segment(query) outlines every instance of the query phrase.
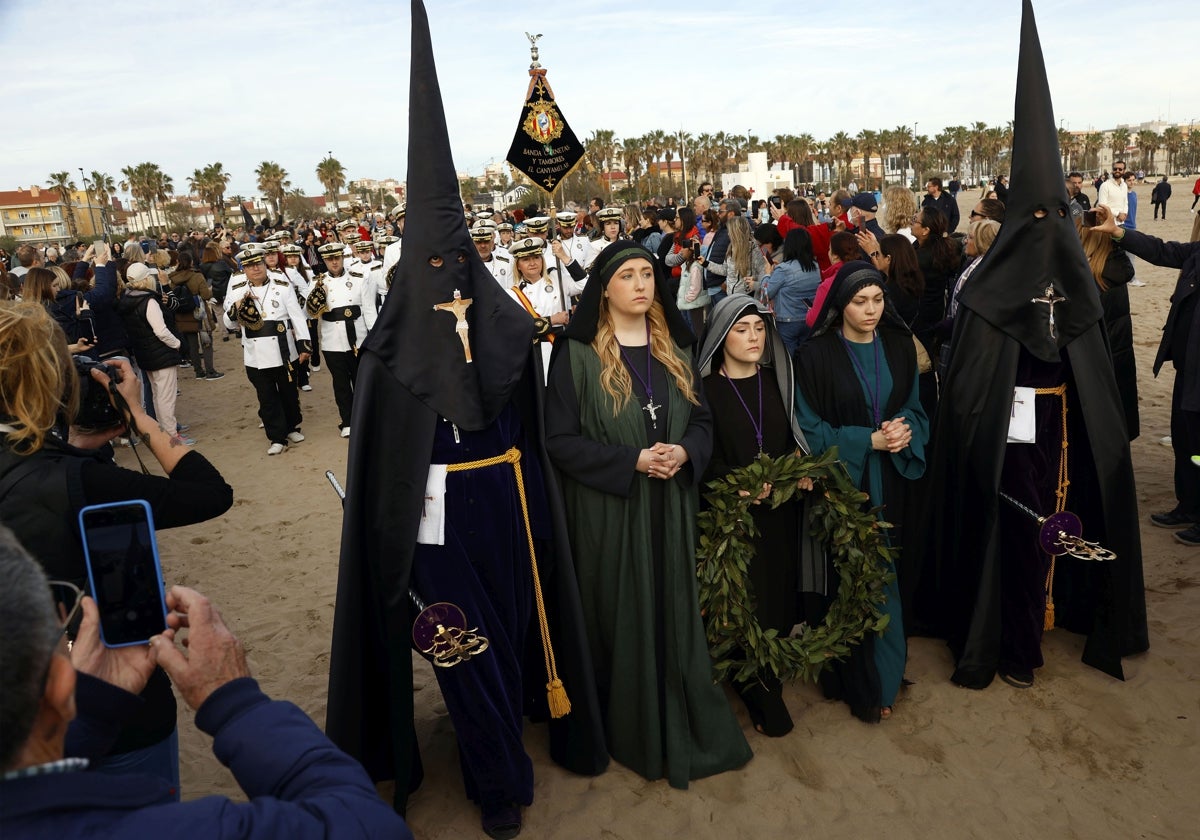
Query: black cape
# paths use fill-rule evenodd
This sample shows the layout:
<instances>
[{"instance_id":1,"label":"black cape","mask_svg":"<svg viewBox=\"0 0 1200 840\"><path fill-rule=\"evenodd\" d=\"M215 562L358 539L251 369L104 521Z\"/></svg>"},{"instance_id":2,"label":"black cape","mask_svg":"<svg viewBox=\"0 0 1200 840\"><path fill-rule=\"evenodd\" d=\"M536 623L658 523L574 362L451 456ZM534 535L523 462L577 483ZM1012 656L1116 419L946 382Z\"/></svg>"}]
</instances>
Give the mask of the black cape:
<instances>
[{"instance_id":1,"label":"black cape","mask_svg":"<svg viewBox=\"0 0 1200 840\"><path fill-rule=\"evenodd\" d=\"M485 428L511 402L519 411L527 440L536 448L546 482L554 483L541 426L540 360L532 354L533 322L493 279L480 260L464 224L424 7L420 0L413 0L410 112L408 229L392 287L374 328L361 347L356 384L331 661L326 731L337 745L362 762L374 780L396 779L395 805L401 812L423 776L413 726L411 627L414 614L407 594L436 426L439 416L470 430ZM551 756L576 773L595 774L606 768L607 756L559 494L552 485L547 488L554 539L539 552L539 569L560 676L572 703L572 713L551 723ZM473 360L468 363L451 314L432 307L450 300L456 290L472 302L465 314ZM527 676L542 673L538 662L525 669Z\"/></svg>"},{"instance_id":2,"label":"black cape","mask_svg":"<svg viewBox=\"0 0 1200 840\"><path fill-rule=\"evenodd\" d=\"M1063 365L1072 408L1068 409L1071 481L1067 507L1082 518L1085 536L1115 551L1119 559L1107 564L1060 559L1054 589L1059 625L1087 635L1082 661L1122 679L1121 656L1148 649L1136 494L1126 425L1112 364L1098 292L1069 212L1053 113L1038 34L1029 0L1024 1L1015 109L1011 199L1001 231L986 258L960 293L950 359L932 435L929 505L929 557L918 593L916 625L948 639L957 662L953 680L976 689L989 685L997 669L1000 634L1000 578L1005 561L1000 550L999 498L1014 385L1029 359ZM1050 330L1048 306L1033 301L1049 288L1066 300L1054 306L1055 328Z\"/></svg>"}]
</instances>

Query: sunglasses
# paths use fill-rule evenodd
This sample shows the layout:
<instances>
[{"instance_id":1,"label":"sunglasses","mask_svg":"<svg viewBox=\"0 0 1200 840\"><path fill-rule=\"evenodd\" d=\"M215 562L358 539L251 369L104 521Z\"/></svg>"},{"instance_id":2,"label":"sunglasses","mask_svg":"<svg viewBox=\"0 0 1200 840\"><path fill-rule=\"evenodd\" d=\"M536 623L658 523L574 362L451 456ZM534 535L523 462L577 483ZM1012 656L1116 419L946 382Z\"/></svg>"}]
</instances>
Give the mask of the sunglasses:
<instances>
[{"instance_id":1,"label":"sunglasses","mask_svg":"<svg viewBox=\"0 0 1200 840\"><path fill-rule=\"evenodd\" d=\"M978 218L985 218L984 214L978 212L974 210L972 210L969 215L969 218L973 219Z\"/></svg>"}]
</instances>

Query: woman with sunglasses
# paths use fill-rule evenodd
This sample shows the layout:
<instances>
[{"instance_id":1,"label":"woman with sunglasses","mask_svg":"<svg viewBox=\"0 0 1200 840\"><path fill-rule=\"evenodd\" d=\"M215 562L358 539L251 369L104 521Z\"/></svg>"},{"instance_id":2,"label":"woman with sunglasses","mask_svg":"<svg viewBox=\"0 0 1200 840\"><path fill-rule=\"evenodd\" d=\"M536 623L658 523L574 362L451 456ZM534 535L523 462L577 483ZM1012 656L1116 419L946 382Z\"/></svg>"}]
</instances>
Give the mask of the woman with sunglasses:
<instances>
[{"instance_id":1,"label":"woman with sunglasses","mask_svg":"<svg viewBox=\"0 0 1200 840\"><path fill-rule=\"evenodd\" d=\"M41 305L4 301L0 303L0 523L10 528L52 577L83 587L87 577L77 522L78 511L85 506L140 498L150 504L157 528L179 527L213 519L232 507L232 490L210 462L192 448L172 445L172 437L142 409L140 385L128 362L117 358L106 363L119 380L111 393L109 374L98 368L89 369L83 389L61 330ZM157 670L141 696L145 703L142 713L122 730L108 756L92 764L93 769L114 772L148 772L166 779L179 791L176 702L165 674ZM122 433L139 439L158 462L166 477L121 468L113 462L110 441Z\"/></svg>"}]
</instances>

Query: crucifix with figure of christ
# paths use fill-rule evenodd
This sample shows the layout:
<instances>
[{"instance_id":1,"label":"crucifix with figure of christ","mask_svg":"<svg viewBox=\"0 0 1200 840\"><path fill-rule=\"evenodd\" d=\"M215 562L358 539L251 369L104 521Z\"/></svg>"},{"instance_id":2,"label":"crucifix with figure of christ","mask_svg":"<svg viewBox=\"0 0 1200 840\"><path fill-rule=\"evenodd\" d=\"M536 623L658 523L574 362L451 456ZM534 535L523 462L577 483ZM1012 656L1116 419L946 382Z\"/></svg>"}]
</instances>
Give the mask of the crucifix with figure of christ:
<instances>
[{"instance_id":1,"label":"crucifix with figure of christ","mask_svg":"<svg viewBox=\"0 0 1200 840\"><path fill-rule=\"evenodd\" d=\"M466 319L466 311L473 302L472 298L462 298L460 290L454 289L452 300L432 306L435 311L448 311L455 315L456 321L455 329L463 346L465 359L468 364L473 362L469 339L469 325Z\"/></svg>"},{"instance_id":2,"label":"crucifix with figure of christ","mask_svg":"<svg viewBox=\"0 0 1200 840\"><path fill-rule=\"evenodd\" d=\"M1052 285L1048 285L1043 296L1032 298L1031 302L1044 304L1048 305L1049 313L1049 317L1048 321L1050 338L1056 341L1054 308L1056 304L1063 303L1069 300L1067 297L1057 295Z\"/></svg>"}]
</instances>

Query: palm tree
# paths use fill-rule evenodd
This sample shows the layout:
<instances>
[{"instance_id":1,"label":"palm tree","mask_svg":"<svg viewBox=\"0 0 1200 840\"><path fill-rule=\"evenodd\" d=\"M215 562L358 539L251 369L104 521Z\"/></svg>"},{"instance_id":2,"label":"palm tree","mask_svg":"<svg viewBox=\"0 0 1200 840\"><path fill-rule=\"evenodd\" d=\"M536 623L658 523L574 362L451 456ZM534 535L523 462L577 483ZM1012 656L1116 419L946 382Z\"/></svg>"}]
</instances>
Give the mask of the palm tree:
<instances>
[{"instance_id":1,"label":"palm tree","mask_svg":"<svg viewBox=\"0 0 1200 840\"><path fill-rule=\"evenodd\" d=\"M1137 142L1141 157L1141 167L1148 173L1154 171L1154 159L1158 149L1162 144L1162 139L1154 130L1144 129L1137 132Z\"/></svg>"},{"instance_id":2,"label":"palm tree","mask_svg":"<svg viewBox=\"0 0 1200 840\"><path fill-rule=\"evenodd\" d=\"M1130 143L1130 133L1128 129L1124 128L1118 128L1112 132L1109 138L1109 145L1112 152L1112 156L1114 161L1123 157Z\"/></svg>"},{"instance_id":3,"label":"palm tree","mask_svg":"<svg viewBox=\"0 0 1200 840\"><path fill-rule=\"evenodd\" d=\"M838 182L840 186L847 186L851 179L850 166L856 150L856 144L855 139L851 137L844 131L839 131L829 140L830 152L838 165Z\"/></svg>"},{"instance_id":4,"label":"palm tree","mask_svg":"<svg viewBox=\"0 0 1200 840\"><path fill-rule=\"evenodd\" d=\"M1101 132L1090 131L1083 137L1083 147L1084 167L1099 169L1099 152L1104 146L1104 136Z\"/></svg>"},{"instance_id":5,"label":"palm tree","mask_svg":"<svg viewBox=\"0 0 1200 840\"><path fill-rule=\"evenodd\" d=\"M78 237L73 205L72 194L76 188L68 171L49 173L49 189L58 193L65 206L66 218L69 233L73 239Z\"/></svg>"},{"instance_id":6,"label":"palm tree","mask_svg":"<svg viewBox=\"0 0 1200 840\"><path fill-rule=\"evenodd\" d=\"M634 188L634 197L640 200L640 178L644 163L646 151L643 137L629 137L622 140L624 163L630 177L631 184Z\"/></svg>"},{"instance_id":7,"label":"palm tree","mask_svg":"<svg viewBox=\"0 0 1200 840\"><path fill-rule=\"evenodd\" d=\"M224 195L226 186L232 175L224 171L222 163L218 161L199 169L194 170L192 175L188 179L190 189L203 201L208 205L214 222L224 220L218 217L218 212L224 210Z\"/></svg>"},{"instance_id":8,"label":"palm tree","mask_svg":"<svg viewBox=\"0 0 1200 840\"><path fill-rule=\"evenodd\" d=\"M255 170L259 190L270 200L274 203L277 217L282 216L282 203L287 190L291 186L287 171L274 161L263 161Z\"/></svg>"},{"instance_id":9,"label":"palm tree","mask_svg":"<svg viewBox=\"0 0 1200 840\"><path fill-rule=\"evenodd\" d=\"M941 144L922 134L913 137L909 149L909 156L908 161L913 169L918 184L923 184L924 173L935 160L939 154L943 153Z\"/></svg>"},{"instance_id":10,"label":"palm tree","mask_svg":"<svg viewBox=\"0 0 1200 840\"><path fill-rule=\"evenodd\" d=\"M1181 130L1178 126L1171 126L1164 129L1161 139L1163 147L1167 154L1167 165L1164 174L1169 174L1175 169L1174 165L1175 157L1183 147L1184 143L1183 134Z\"/></svg>"},{"instance_id":11,"label":"palm tree","mask_svg":"<svg viewBox=\"0 0 1200 840\"><path fill-rule=\"evenodd\" d=\"M910 154L915 141L913 130L906 125L897 126L891 133L892 137L892 147L896 154L901 156L901 166L905 185L909 187L907 172L910 166Z\"/></svg>"},{"instance_id":12,"label":"palm tree","mask_svg":"<svg viewBox=\"0 0 1200 840\"><path fill-rule=\"evenodd\" d=\"M863 158L862 189L869 189L872 181L870 164L872 152L879 148L879 134L873 130L861 129L856 138L860 152Z\"/></svg>"},{"instance_id":13,"label":"palm tree","mask_svg":"<svg viewBox=\"0 0 1200 840\"><path fill-rule=\"evenodd\" d=\"M319 162L316 168L316 175L325 188L327 193L332 195L335 213L339 211L338 200L338 192L346 183L344 166L332 156L328 156Z\"/></svg>"},{"instance_id":14,"label":"palm tree","mask_svg":"<svg viewBox=\"0 0 1200 840\"><path fill-rule=\"evenodd\" d=\"M112 176L99 171L92 171L89 176L91 184L91 192L95 200L100 206L101 225L103 230L107 230L108 214L112 195L116 192L116 185Z\"/></svg>"},{"instance_id":15,"label":"palm tree","mask_svg":"<svg viewBox=\"0 0 1200 840\"><path fill-rule=\"evenodd\" d=\"M683 190L686 198L689 191L688 185L689 169L692 181L697 185L699 184L695 170L695 156L696 144L695 137L689 132L681 130L674 135L681 162L681 179L683 183Z\"/></svg>"}]
</instances>

